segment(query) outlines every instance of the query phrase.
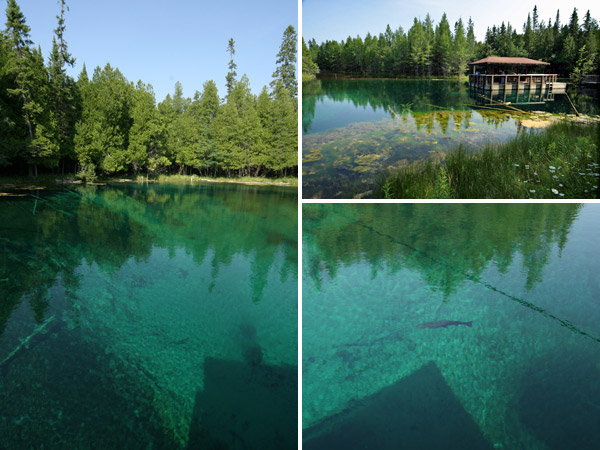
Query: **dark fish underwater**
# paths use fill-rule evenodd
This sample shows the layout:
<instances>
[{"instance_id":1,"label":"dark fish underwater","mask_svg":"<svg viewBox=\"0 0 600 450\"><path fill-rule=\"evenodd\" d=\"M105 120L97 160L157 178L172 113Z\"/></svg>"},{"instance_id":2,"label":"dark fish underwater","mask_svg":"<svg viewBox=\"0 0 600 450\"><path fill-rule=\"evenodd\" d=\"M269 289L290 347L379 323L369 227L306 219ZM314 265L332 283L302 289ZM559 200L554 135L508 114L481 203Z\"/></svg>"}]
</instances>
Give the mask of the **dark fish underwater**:
<instances>
[{"instance_id":1,"label":"dark fish underwater","mask_svg":"<svg viewBox=\"0 0 600 450\"><path fill-rule=\"evenodd\" d=\"M466 322L456 321L442 320L440 321L427 322L417 325L418 328L423 329L430 329L443 327L463 325L470 327L472 326L472 321Z\"/></svg>"}]
</instances>

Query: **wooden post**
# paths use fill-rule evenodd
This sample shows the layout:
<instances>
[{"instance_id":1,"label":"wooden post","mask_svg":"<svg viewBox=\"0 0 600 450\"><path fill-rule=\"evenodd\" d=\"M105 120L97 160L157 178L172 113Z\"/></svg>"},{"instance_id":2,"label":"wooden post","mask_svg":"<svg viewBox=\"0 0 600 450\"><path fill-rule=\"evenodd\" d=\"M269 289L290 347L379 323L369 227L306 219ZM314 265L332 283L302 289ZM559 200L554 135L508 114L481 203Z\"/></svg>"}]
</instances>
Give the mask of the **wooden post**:
<instances>
[{"instance_id":1,"label":"wooden post","mask_svg":"<svg viewBox=\"0 0 600 450\"><path fill-rule=\"evenodd\" d=\"M567 99L570 104L576 115L577 116L581 115L579 113L572 102L567 92L565 90L565 95Z\"/></svg>"}]
</instances>

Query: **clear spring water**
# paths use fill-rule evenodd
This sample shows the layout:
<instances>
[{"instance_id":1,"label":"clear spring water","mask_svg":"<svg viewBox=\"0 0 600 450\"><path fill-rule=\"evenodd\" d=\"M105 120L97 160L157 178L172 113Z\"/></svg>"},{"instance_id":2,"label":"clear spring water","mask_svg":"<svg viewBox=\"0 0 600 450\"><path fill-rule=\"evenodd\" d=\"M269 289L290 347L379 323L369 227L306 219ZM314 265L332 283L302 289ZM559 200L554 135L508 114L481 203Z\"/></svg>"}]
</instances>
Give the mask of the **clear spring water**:
<instances>
[{"instance_id":1,"label":"clear spring water","mask_svg":"<svg viewBox=\"0 0 600 450\"><path fill-rule=\"evenodd\" d=\"M219 184L119 184L38 189L14 189L0 199L0 448L155 448L296 448L297 440L297 195L296 189Z\"/></svg>"},{"instance_id":2,"label":"clear spring water","mask_svg":"<svg viewBox=\"0 0 600 450\"><path fill-rule=\"evenodd\" d=\"M429 158L438 159L458 146L475 151L487 143L499 143L514 137L519 133L530 130L536 123L531 116L471 106L483 102L478 92L470 91L465 82L443 80L345 79L322 79L303 84L302 106L303 124L303 198L351 198L356 195L368 197L375 186L378 176L418 160ZM526 91L527 95L521 93L521 100L534 100L544 94L553 101L521 104L515 94L505 99L523 111L541 111L549 113L571 113L570 107L565 95ZM581 90L573 89L568 91L579 111L586 114L600 115L599 101Z\"/></svg>"},{"instance_id":3,"label":"clear spring water","mask_svg":"<svg viewBox=\"0 0 600 450\"><path fill-rule=\"evenodd\" d=\"M456 204L376 205L304 204L303 209L303 407L304 448L519 449L595 449L600 436L600 278L600 204ZM442 320L468 322L472 324L432 328L417 326Z\"/></svg>"}]
</instances>

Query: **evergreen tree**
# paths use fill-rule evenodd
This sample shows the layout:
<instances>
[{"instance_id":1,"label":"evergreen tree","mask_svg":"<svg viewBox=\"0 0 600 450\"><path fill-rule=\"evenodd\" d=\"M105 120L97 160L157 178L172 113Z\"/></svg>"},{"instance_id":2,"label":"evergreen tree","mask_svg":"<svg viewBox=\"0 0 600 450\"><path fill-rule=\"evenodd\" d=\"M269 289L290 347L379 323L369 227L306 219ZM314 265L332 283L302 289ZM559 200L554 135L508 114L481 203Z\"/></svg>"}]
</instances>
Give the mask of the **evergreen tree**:
<instances>
[{"instance_id":1,"label":"evergreen tree","mask_svg":"<svg viewBox=\"0 0 600 450\"><path fill-rule=\"evenodd\" d=\"M298 90L296 72L297 50L297 34L295 28L290 24L284 32L282 42L276 60L277 67L273 75L273 81L271 81L271 86L274 90L279 80L292 96L296 98Z\"/></svg>"},{"instance_id":2,"label":"evergreen tree","mask_svg":"<svg viewBox=\"0 0 600 450\"><path fill-rule=\"evenodd\" d=\"M421 74L424 75L431 56L431 46L429 42L429 39L421 23L415 18L412 26L408 33L409 49L409 59L414 69L414 73L417 75Z\"/></svg>"},{"instance_id":3,"label":"evergreen tree","mask_svg":"<svg viewBox=\"0 0 600 450\"><path fill-rule=\"evenodd\" d=\"M15 87L6 92L20 98L23 113L25 117L30 141L34 140L34 134L31 111L37 106L31 102L32 74L30 45L33 43L30 38L30 28L26 24L25 18L15 0L8 0L6 12L7 17L5 34L7 39L7 45L12 54L7 58L6 73L15 80Z\"/></svg>"},{"instance_id":4,"label":"evergreen tree","mask_svg":"<svg viewBox=\"0 0 600 450\"><path fill-rule=\"evenodd\" d=\"M303 75L313 76L319 72L319 68L313 60L310 52L303 38L302 39L302 71Z\"/></svg>"},{"instance_id":5,"label":"evergreen tree","mask_svg":"<svg viewBox=\"0 0 600 450\"><path fill-rule=\"evenodd\" d=\"M211 79L204 84L202 93L198 100L198 125L201 138L199 143L198 154L198 163L197 167L202 173L203 169L207 174L209 170L217 171L217 161L215 155L215 140L213 124L219 112L220 106L220 101L218 95L217 86Z\"/></svg>"},{"instance_id":6,"label":"evergreen tree","mask_svg":"<svg viewBox=\"0 0 600 450\"><path fill-rule=\"evenodd\" d=\"M64 173L65 158L74 159L73 137L74 133L74 126L77 119L75 104L75 89L74 80L66 74L66 65L73 67L75 60L68 51L67 44L64 38L65 27L64 14L66 6L65 0L61 0L61 7L60 16L56 16L58 20L58 25L54 32L52 50L49 61L50 93L50 101L56 127L55 133L59 149L59 155L62 160L62 172Z\"/></svg>"},{"instance_id":7,"label":"evergreen tree","mask_svg":"<svg viewBox=\"0 0 600 450\"><path fill-rule=\"evenodd\" d=\"M532 56L534 52L534 38L532 26L531 21L531 17L528 13L527 21L524 25L524 32L523 36L524 44L525 51L527 52L528 56Z\"/></svg>"},{"instance_id":8,"label":"evergreen tree","mask_svg":"<svg viewBox=\"0 0 600 450\"><path fill-rule=\"evenodd\" d=\"M74 139L76 156L81 165L81 176L91 179L95 177L97 169L106 174L125 171L133 160L127 150L129 146L129 132L132 125L131 111L132 93L133 89L118 69L114 69L108 63L104 68L96 67L91 81L86 87L83 80L88 77L84 71L77 82L82 86L82 113L81 118L76 125L76 133Z\"/></svg>"},{"instance_id":9,"label":"evergreen tree","mask_svg":"<svg viewBox=\"0 0 600 450\"><path fill-rule=\"evenodd\" d=\"M132 102L131 111L132 125L129 132L129 162L134 173L139 173L145 166L147 174L159 172L171 165L167 152L165 134L165 127L155 103L154 93L151 85L146 85L139 81L132 95Z\"/></svg>"},{"instance_id":10,"label":"evergreen tree","mask_svg":"<svg viewBox=\"0 0 600 450\"><path fill-rule=\"evenodd\" d=\"M471 60L475 58L477 51L477 44L474 32L474 24L470 16L469 19L467 29L467 37L468 59Z\"/></svg>"},{"instance_id":11,"label":"evergreen tree","mask_svg":"<svg viewBox=\"0 0 600 450\"><path fill-rule=\"evenodd\" d=\"M19 99L22 113L26 124L29 140L20 144L19 154L29 165L29 174L36 177L39 163L48 167L55 167L57 163L57 146L55 141L52 137L53 119L48 109L48 77L40 50L33 50L29 47L32 43L29 35L30 29L26 24L25 18L15 0L7 0L7 13L6 32L8 47L10 52L6 69L10 77L14 79L14 87L7 89L8 93Z\"/></svg>"},{"instance_id":12,"label":"evergreen tree","mask_svg":"<svg viewBox=\"0 0 600 450\"><path fill-rule=\"evenodd\" d=\"M230 54L230 60L228 65L229 71L226 76L226 80L227 96L229 96L233 88L237 74L236 70L237 66L234 61L233 57L235 54L235 42L233 38L230 38L228 42L227 52Z\"/></svg>"},{"instance_id":13,"label":"evergreen tree","mask_svg":"<svg viewBox=\"0 0 600 450\"><path fill-rule=\"evenodd\" d=\"M468 44L465 35L463 23L461 18L455 23L453 46L453 53L451 65L453 74L460 76L464 74L467 68L467 64L469 56L468 53Z\"/></svg>"},{"instance_id":14,"label":"evergreen tree","mask_svg":"<svg viewBox=\"0 0 600 450\"><path fill-rule=\"evenodd\" d=\"M444 76L450 75L451 65L452 38L449 24L445 13L444 13L440 22L436 28L435 36L434 55L435 66L437 73Z\"/></svg>"}]
</instances>

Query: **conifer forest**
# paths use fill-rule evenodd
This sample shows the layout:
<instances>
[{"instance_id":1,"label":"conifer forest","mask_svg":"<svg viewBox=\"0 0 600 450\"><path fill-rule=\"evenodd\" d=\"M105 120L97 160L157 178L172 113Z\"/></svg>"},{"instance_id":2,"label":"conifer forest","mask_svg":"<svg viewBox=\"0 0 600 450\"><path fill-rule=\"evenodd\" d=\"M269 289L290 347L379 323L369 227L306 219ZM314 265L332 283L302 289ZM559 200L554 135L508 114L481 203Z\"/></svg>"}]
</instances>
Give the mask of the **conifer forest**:
<instances>
[{"instance_id":1,"label":"conifer forest","mask_svg":"<svg viewBox=\"0 0 600 450\"><path fill-rule=\"evenodd\" d=\"M470 17L466 24L460 18L453 27L444 13L436 26L428 13L423 21L416 18L407 33L402 27L394 30L388 25L385 31L377 36L369 33L363 38L358 36L339 41L326 41L319 44L313 39L303 43L303 74L309 76L319 72L390 76L456 76L466 73L468 63L488 56L517 57L526 57L551 63L554 73L577 80L584 75L600 72L600 59L598 55L600 44L600 30L597 20L591 17L589 10L580 18L577 8L565 19L557 10L556 17L545 19L539 17L536 6L523 23L522 27L505 22L488 27L483 43L475 39L474 24Z\"/></svg>"},{"instance_id":2,"label":"conifer forest","mask_svg":"<svg viewBox=\"0 0 600 450\"><path fill-rule=\"evenodd\" d=\"M213 79L203 82L202 90L195 92L193 98L185 98L180 82L175 83L174 92L158 103L151 85L141 81L133 82L108 63L89 72L84 65L76 80L67 74L67 69L74 66L76 55L71 54L65 38L67 4L62 0L57 5L57 23L49 53L43 52L41 45L32 41L27 21L16 0L7 0L5 27L0 32L0 174L35 176L39 173L76 174L81 179L92 180L99 176L119 175L196 174L206 176L292 176L297 174L297 95L296 62L297 33L292 24L285 29L279 53L273 57L276 67L272 82L257 95L252 94L248 77L237 73L234 38L221 44L231 59L223 71L226 82L226 92L220 94Z\"/></svg>"}]
</instances>

